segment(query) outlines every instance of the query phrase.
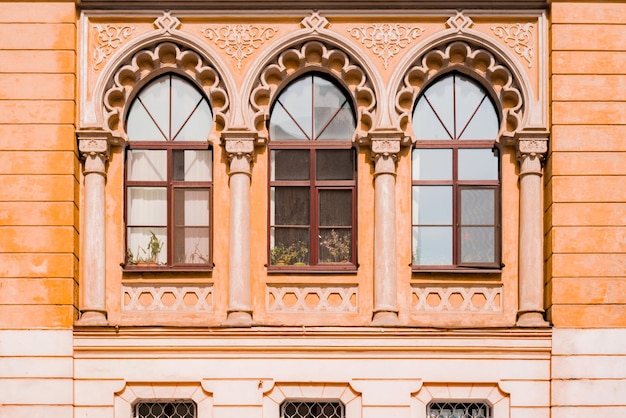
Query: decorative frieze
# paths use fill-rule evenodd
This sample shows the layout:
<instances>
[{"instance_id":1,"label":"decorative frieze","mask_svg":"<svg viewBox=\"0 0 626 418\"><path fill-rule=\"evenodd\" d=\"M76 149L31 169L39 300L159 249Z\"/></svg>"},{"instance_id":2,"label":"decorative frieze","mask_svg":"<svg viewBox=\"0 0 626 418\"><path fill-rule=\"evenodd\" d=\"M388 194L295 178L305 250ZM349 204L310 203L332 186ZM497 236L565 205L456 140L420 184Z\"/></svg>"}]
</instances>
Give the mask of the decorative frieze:
<instances>
[{"instance_id":1,"label":"decorative frieze","mask_svg":"<svg viewBox=\"0 0 626 418\"><path fill-rule=\"evenodd\" d=\"M523 24L517 23L518 24L508 26L500 25L491 26L494 35L500 38L516 53L527 61L529 69L532 67L534 55L534 49L533 32L534 26L530 23Z\"/></svg>"},{"instance_id":2,"label":"decorative frieze","mask_svg":"<svg viewBox=\"0 0 626 418\"><path fill-rule=\"evenodd\" d=\"M101 64L119 47L130 37L135 30L135 27L131 26L115 26L108 24L104 25L95 25L94 28L96 46L93 53L93 67L95 71L101 70Z\"/></svg>"},{"instance_id":3,"label":"decorative frieze","mask_svg":"<svg viewBox=\"0 0 626 418\"><path fill-rule=\"evenodd\" d=\"M412 297L411 311L414 313L431 313L436 312L455 313L466 312L477 313L497 313L502 312L502 288L500 285L496 286L469 286L465 287L457 286L428 286L412 285L411 289Z\"/></svg>"},{"instance_id":4,"label":"decorative frieze","mask_svg":"<svg viewBox=\"0 0 626 418\"><path fill-rule=\"evenodd\" d=\"M213 312L213 285L197 286L176 286L174 285L162 286L157 285L151 286L122 285L122 311L156 311Z\"/></svg>"},{"instance_id":5,"label":"decorative frieze","mask_svg":"<svg viewBox=\"0 0 626 418\"><path fill-rule=\"evenodd\" d=\"M266 289L266 307L268 312L275 313L357 313L357 304L358 290L357 286L319 285L318 286L298 285L268 285Z\"/></svg>"},{"instance_id":6,"label":"decorative frieze","mask_svg":"<svg viewBox=\"0 0 626 418\"><path fill-rule=\"evenodd\" d=\"M369 49L376 55L383 60L384 67L387 68L390 60L414 40L418 38L425 30L421 28L396 24L383 23L385 24L373 24L368 26L364 26L348 28L350 35L361 42L365 47Z\"/></svg>"},{"instance_id":7,"label":"decorative frieze","mask_svg":"<svg viewBox=\"0 0 626 418\"><path fill-rule=\"evenodd\" d=\"M214 42L219 48L223 50L237 62L237 68L241 70L242 61L248 57L266 41L272 38L277 32L276 28L265 27L248 24L236 24L232 25L228 24L217 28L206 28L201 31L206 38Z\"/></svg>"}]
</instances>

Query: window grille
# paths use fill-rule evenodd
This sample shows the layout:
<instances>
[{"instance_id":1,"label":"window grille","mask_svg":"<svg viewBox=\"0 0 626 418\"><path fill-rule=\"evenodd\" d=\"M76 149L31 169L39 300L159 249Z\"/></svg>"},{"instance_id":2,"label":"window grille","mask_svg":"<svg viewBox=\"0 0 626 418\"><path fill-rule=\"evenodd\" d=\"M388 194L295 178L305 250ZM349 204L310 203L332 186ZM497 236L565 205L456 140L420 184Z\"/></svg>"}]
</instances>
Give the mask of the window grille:
<instances>
[{"instance_id":1,"label":"window grille","mask_svg":"<svg viewBox=\"0 0 626 418\"><path fill-rule=\"evenodd\" d=\"M427 418L492 418L490 406L484 402L433 402L428 405L427 410Z\"/></svg>"},{"instance_id":2,"label":"window grille","mask_svg":"<svg viewBox=\"0 0 626 418\"><path fill-rule=\"evenodd\" d=\"M286 401L281 406L281 418L345 418L345 412L344 405L340 402L312 402L290 401Z\"/></svg>"},{"instance_id":3,"label":"window grille","mask_svg":"<svg viewBox=\"0 0 626 418\"><path fill-rule=\"evenodd\" d=\"M135 405L135 409L134 418L196 418L196 405L192 402L187 402L173 401L171 402L142 402Z\"/></svg>"}]
</instances>

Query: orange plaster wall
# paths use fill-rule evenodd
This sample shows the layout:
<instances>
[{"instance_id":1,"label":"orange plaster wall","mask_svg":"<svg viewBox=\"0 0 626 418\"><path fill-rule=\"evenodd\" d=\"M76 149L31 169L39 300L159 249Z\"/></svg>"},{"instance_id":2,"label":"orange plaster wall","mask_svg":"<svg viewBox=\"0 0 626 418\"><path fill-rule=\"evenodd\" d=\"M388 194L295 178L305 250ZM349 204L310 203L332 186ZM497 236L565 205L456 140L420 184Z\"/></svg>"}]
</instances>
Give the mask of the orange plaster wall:
<instances>
[{"instance_id":1,"label":"orange plaster wall","mask_svg":"<svg viewBox=\"0 0 626 418\"><path fill-rule=\"evenodd\" d=\"M75 71L76 19L74 2L3 3L0 8L0 290L0 329L71 328L76 312L78 238L77 219L78 163L74 130L76 76Z\"/></svg>"},{"instance_id":2,"label":"orange plaster wall","mask_svg":"<svg viewBox=\"0 0 626 418\"><path fill-rule=\"evenodd\" d=\"M592 2L582 3L552 2L551 18L552 75L551 79L552 121L551 151L546 171L546 196L547 222L546 249L548 278L547 285L547 298L549 317L556 327L626 327L626 303L624 281L626 273L626 157L626 126L626 71L626 4L622 2Z\"/></svg>"}]
</instances>

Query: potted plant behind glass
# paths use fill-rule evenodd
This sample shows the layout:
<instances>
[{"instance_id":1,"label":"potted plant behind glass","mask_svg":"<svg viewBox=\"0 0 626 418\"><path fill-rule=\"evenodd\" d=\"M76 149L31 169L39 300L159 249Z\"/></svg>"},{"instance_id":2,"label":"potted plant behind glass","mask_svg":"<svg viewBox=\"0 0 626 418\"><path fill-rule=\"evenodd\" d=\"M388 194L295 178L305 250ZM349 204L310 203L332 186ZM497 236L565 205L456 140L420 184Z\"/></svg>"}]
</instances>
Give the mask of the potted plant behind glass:
<instances>
[{"instance_id":1,"label":"potted plant behind glass","mask_svg":"<svg viewBox=\"0 0 626 418\"><path fill-rule=\"evenodd\" d=\"M270 265L281 266L288 265L291 260L290 249L282 243L278 243L271 249L270 254Z\"/></svg>"},{"instance_id":2,"label":"potted plant behind glass","mask_svg":"<svg viewBox=\"0 0 626 418\"><path fill-rule=\"evenodd\" d=\"M154 232L150 231L151 236L146 248L138 246L136 258L130 249L127 250L127 260L128 264L143 266L155 264L158 264L158 257L164 245L163 241L160 241Z\"/></svg>"},{"instance_id":3,"label":"potted plant behind glass","mask_svg":"<svg viewBox=\"0 0 626 418\"><path fill-rule=\"evenodd\" d=\"M291 250L290 252L293 254L295 261L293 264L299 266L303 266L307 265L307 256L309 252L308 246L302 241L298 241L294 243L289 247Z\"/></svg>"},{"instance_id":4,"label":"potted plant behind glass","mask_svg":"<svg viewBox=\"0 0 626 418\"><path fill-rule=\"evenodd\" d=\"M345 263L350 261L351 245L351 240L349 236L340 235L333 229L331 229L330 234L325 237L320 243L322 248L326 254L320 254L324 256L323 262L328 263L337 263L341 262Z\"/></svg>"}]
</instances>

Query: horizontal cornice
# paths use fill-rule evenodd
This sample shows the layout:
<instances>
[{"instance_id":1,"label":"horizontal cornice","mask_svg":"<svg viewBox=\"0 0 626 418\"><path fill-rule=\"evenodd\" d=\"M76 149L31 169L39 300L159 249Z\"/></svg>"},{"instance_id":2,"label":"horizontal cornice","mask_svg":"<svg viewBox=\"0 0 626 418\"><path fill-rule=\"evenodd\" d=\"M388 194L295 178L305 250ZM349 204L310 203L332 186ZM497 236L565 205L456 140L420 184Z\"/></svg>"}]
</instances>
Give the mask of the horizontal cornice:
<instances>
[{"instance_id":1,"label":"horizontal cornice","mask_svg":"<svg viewBox=\"0 0 626 418\"><path fill-rule=\"evenodd\" d=\"M240 11L253 10L304 10L308 9L323 10L400 10L469 9L512 10L542 9L547 7L549 0L452 0L448 1L434 0L387 0L383 1L369 0L317 0L313 1L305 0L216 0L180 0L176 1L142 0L76 0L78 7L84 9L130 9L134 10L165 9L173 9L178 10L185 9L221 11L232 10Z\"/></svg>"}]
</instances>

